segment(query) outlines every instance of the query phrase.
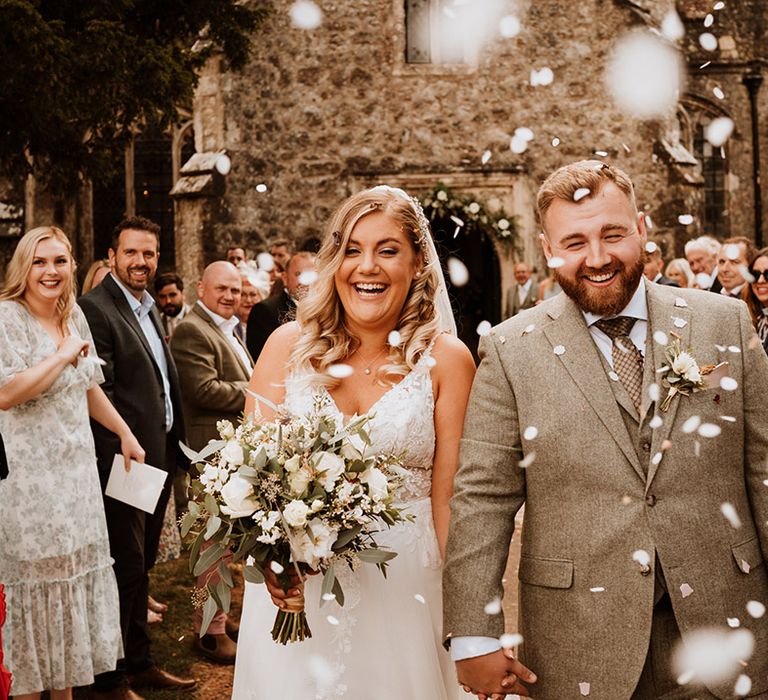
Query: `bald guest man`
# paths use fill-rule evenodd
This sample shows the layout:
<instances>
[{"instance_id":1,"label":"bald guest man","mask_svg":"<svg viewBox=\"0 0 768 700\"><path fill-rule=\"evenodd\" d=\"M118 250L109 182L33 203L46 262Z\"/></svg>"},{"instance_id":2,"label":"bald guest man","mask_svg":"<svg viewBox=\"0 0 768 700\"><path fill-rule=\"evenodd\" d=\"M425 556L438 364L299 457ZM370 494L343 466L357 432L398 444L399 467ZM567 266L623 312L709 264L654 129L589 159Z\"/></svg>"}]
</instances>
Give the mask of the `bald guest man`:
<instances>
[{"instance_id":1,"label":"bald guest man","mask_svg":"<svg viewBox=\"0 0 768 700\"><path fill-rule=\"evenodd\" d=\"M218 439L217 421L227 419L236 425L244 409L245 391L253 366L252 360L246 348L234 332L239 321L235 313L239 305L241 293L241 274L230 262L218 261L206 267L197 288L198 300L189 313L177 327L171 340L171 350L178 369L188 444L198 452L212 439ZM224 664L234 664L237 644L227 634L227 615L219 610L202 638L197 633L193 643L196 650L213 661ZM209 569L198 578L197 586L203 588L209 583L215 583ZM199 633L203 613L199 609L196 613L195 630ZM235 625L229 624L230 634L235 637Z\"/></svg>"}]
</instances>

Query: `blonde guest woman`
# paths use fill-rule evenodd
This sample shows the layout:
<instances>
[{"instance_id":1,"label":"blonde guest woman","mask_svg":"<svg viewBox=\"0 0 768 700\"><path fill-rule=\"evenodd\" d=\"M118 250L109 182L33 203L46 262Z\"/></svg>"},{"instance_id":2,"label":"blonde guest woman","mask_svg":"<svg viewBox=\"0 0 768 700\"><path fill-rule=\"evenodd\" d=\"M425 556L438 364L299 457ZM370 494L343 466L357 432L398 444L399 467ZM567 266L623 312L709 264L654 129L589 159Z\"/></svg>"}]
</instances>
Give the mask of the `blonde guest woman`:
<instances>
[{"instance_id":1,"label":"blonde guest woman","mask_svg":"<svg viewBox=\"0 0 768 700\"><path fill-rule=\"evenodd\" d=\"M100 284L110 271L109 261L105 259L99 259L91 264L84 279L81 293L84 295Z\"/></svg>"},{"instance_id":2,"label":"blonde guest woman","mask_svg":"<svg viewBox=\"0 0 768 700\"><path fill-rule=\"evenodd\" d=\"M339 696L377 700L418 697L439 700L461 696L449 657L441 645L441 561L447 535L449 506L464 414L475 369L470 351L457 339L446 288L428 224L418 203L401 190L380 186L354 195L341 204L329 223L316 262L317 278L298 306L297 321L280 326L269 338L252 374L250 390L295 413L309 412L316 402L345 420L368 413L373 452L402 453L408 474L398 498L415 520L379 532L377 541L397 552L384 579L375 567L339 568L346 599L343 607L331 600L320 607L320 576L305 581L308 620L314 637L299 644L277 645L269 635L276 611L294 591L283 591L272 576L266 586L247 584L241 623L233 695L236 700L256 698L322 698ZM341 364L351 367L352 375L338 379L331 367ZM267 419L275 414L266 404L259 407ZM246 413L255 410L253 397L246 400Z\"/></svg>"},{"instance_id":3,"label":"blonde guest woman","mask_svg":"<svg viewBox=\"0 0 768 700\"><path fill-rule=\"evenodd\" d=\"M667 266L665 272L665 276L673 280L682 288L693 288L696 286L695 277L688 262L685 258L677 258L670 261Z\"/></svg>"},{"instance_id":4,"label":"blonde guest woman","mask_svg":"<svg viewBox=\"0 0 768 700\"><path fill-rule=\"evenodd\" d=\"M36 699L47 689L52 700L69 700L72 686L89 685L95 674L113 669L122 654L117 587L112 564L89 416L119 436L127 466L131 457L143 461L144 451L98 385L103 379L87 324L75 300L76 277L70 243L63 231L55 227L39 227L28 232L21 239L6 270L5 286L0 293L0 432L4 436L10 474L0 485L0 581L6 585L7 617L2 639L4 656L13 676L11 692L16 700Z\"/></svg>"}]
</instances>

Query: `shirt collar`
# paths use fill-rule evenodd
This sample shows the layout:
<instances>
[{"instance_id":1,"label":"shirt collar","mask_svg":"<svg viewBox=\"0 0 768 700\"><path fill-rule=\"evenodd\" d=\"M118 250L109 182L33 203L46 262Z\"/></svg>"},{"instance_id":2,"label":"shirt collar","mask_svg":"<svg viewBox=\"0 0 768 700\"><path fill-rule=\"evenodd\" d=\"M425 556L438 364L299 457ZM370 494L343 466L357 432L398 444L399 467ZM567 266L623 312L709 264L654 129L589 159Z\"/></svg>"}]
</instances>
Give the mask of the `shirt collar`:
<instances>
[{"instance_id":1,"label":"shirt collar","mask_svg":"<svg viewBox=\"0 0 768 700\"><path fill-rule=\"evenodd\" d=\"M521 288L527 292L528 292L531 287L532 283L532 277L531 277L522 285L520 285Z\"/></svg>"},{"instance_id":2,"label":"shirt collar","mask_svg":"<svg viewBox=\"0 0 768 700\"><path fill-rule=\"evenodd\" d=\"M645 280L641 276L641 281L629 302L620 313L616 314L616 317L621 316L625 316L644 321L648 321L648 310L646 296ZM582 314L588 327L605 317L582 310Z\"/></svg>"},{"instance_id":3,"label":"shirt collar","mask_svg":"<svg viewBox=\"0 0 768 700\"><path fill-rule=\"evenodd\" d=\"M111 272L110 275L124 294L133 312L142 318L151 310L155 303L151 295L146 290L143 290L141 300L138 300L133 294L119 279L119 278Z\"/></svg>"},{"instance_id":4,"label":"shirt collar","mask_svg":"<svg viewBox=\"0 0 768 700\"><path fill-rule=\"evenodd\" d=\"M210 317L219 328L226 334L232 334L239 321L236 315L233 315L230 319L226 319L220 315L212 311L199 299L197 303Z\"/></svg>"}]
</instances>

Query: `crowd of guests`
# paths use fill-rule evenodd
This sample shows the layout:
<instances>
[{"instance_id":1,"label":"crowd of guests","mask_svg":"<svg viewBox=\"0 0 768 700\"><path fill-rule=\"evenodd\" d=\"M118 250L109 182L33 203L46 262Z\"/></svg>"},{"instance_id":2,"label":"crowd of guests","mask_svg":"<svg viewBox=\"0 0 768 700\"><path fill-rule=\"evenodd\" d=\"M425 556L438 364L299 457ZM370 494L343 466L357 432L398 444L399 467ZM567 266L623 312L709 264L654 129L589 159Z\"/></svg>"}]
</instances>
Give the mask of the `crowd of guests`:
<instances>
[{"instance_id":1,"label":"crowd of guests","mask_svg":"<svg viewBox=\"0 0 768 700\"><path fill-rule=\"evenodd\" d=\"M91 685L92 698L107 700L139 700L141 688L193 688L195 679L178 677L160 668L152 657L148 624L161 622L167 606L150 596L148 574L156 562L180 556L177 508L187 506L183 474L190 466L179 442L199 451L216 433L216 423L223 418L237 419L244 409L246 387L261 346L253 344L292 317L297 301L311 280L314 255L281 240L251 261L242 246L228 249L225 258L206 266L192 296L179 275L170 271L159 274L159 226L142 216L121 221L113 232L108 259L95 262L86 273L79 298L75 260L68 237L58 227L37 227L22 237L7 268L0 296L0 433L5 439L8 467L0 472L0 585L0 619L7 603L7 616L0 639L0 698L5 698L3 661L11 672L13 698L36 700L47 689L52 700L68 700L73 686ZM112 470L129 470L133 461L149 464L168 473L154 512L148 513L103 494ZM219 613L204 635L194 634L194 648L212 661L234 664L238 626ZM196 584L203 588L217 572L202 573Z\"/></svg>"}]
</instances>

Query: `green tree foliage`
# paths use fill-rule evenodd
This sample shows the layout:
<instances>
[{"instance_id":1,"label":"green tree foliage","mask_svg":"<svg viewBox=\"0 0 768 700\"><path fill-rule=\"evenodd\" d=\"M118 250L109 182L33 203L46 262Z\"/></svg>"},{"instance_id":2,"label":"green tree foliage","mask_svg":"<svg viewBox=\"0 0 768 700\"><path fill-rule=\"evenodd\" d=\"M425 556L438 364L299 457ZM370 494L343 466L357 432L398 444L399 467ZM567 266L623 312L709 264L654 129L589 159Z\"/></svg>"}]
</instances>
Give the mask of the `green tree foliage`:
<instances>
[{"instance_id":1,"label":"green tree foliage","mask_svg":"<svg viewBox=\"0 0 768 700\"><path fill-rule=\"evenodd\" d=\"M135 127L146 124L165 127L179 120L178 106L190 105L197 79L197 71L213 51L221 51L233 69L241 68L249 56L250 36L267 14L266 0L30 0L0 0L0 161L6 173L18 176L31 171L54 187L73 187L83 175L95 179L110 177L112 167Z\"/></svg>"}]
</instances>

